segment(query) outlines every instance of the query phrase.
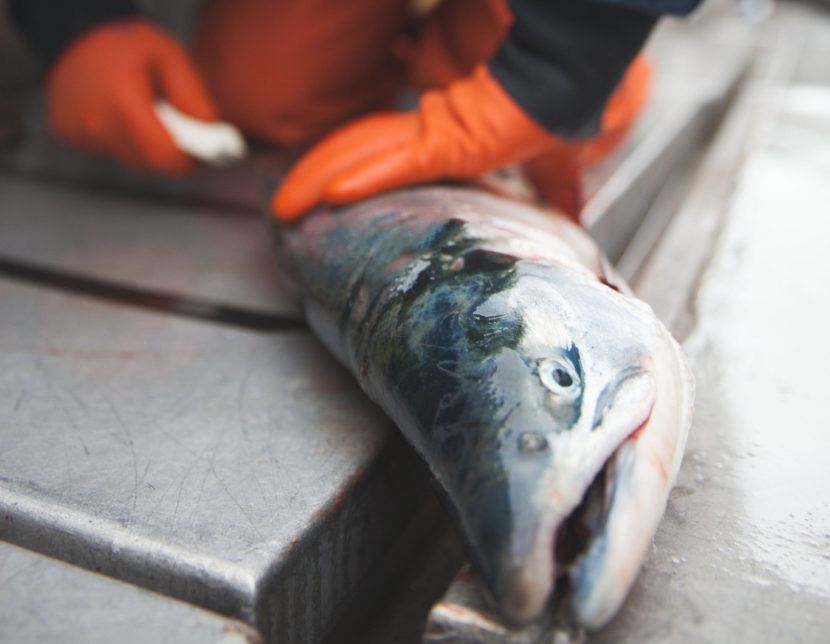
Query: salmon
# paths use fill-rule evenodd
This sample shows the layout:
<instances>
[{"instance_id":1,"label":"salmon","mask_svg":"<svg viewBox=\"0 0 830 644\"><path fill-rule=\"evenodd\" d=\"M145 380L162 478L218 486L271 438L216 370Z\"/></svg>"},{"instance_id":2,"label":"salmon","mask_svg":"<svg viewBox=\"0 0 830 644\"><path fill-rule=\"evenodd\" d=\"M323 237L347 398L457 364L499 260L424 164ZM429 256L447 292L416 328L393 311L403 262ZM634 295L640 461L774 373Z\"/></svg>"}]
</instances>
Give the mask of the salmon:
<instances>
[{"instance_id":1,"label":"salmon","mask_svg":"<svg viewBox=\"0 0 830 644\"><path fill-rule=\"evenodd\" d=\"M562 215L475 187L432 186L399 190L341 209L319 209L294 225L272 224L280 261L315 334L354 375L365 393L385 411L429 467L472 562L506 620L526 624L548 609L557 588L563 588L576 622L597 629L615 614L631 586L662 515L682 457L692 413L693 381L680 347L650 309L629 290L585 232Z\"/></svg>"}]
</instances>

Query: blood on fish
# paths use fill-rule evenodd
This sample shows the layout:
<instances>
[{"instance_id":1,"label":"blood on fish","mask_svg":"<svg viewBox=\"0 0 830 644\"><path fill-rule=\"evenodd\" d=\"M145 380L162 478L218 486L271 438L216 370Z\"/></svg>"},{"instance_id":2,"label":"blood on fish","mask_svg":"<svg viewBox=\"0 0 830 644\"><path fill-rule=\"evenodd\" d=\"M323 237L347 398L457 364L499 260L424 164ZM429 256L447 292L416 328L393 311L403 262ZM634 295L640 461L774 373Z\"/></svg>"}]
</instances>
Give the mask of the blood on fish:
<instances>
[{"instance_id":1,"label":"blood on fish","mask_svg":"<svg viewBox=\"0 0 830 644\"><path fill-rule=\"evenodd\" d=\"M365 474L366 470L365 466L361 466L350 480L350 485L355 488Z\"/></svg>"},{"instance_id":2,"label":"blood on fish","mask_svg":"<svg viewBox=\"0 0 830 644\"><path fill-rule=\"evenodd\" d=\"M636 428L629 435L625 440L637 440L645 427L646 427L651 418L651 410L648 415L644 421Z\"/></svg>"},{"instance_id":3,"label":"blood on fish","mask_svg":"<svg viewBox=\"0 0 830 644\"><path fill-rule=\"evenodd\" d=\"M603 276L598 276L598 280L603 284L608 287L617 292L621 292L621 289L616 285L609 281Z\"/></svg>"},{"instance_id":4,"label":"blood on fish","mask_svg":"<svg viewBox=\"0 0 830 644\"><path fill-rule=\"evenodd\" d=\"M321 517L330 518L336 516L342 508L344 500L344 495L341 493L336 496L333 500L322 509L316 512L315 515Z\"/></svg>"},{"instance_id":5,"label":"blood on fish","mask_svg":"<svg viewBox=\"0 0 830 644\"><path fill-rule=\"evenodd\" d=\"M668 481L668 473L665 466L664 462L656 454L652 456L651 461L657 469L660 476L664 481Z\"/></svg>"},{"instance_id":6,"label":"blood on fish","mask_svg":"<svg viewBox=\"0 0 830 644\"><path fill-rule=\"evenodd\" d=\"M442 602L443 609L447 612L462 617L469 615L471 611L469 609L450 602Z\"/></svg>"}]
</instances>

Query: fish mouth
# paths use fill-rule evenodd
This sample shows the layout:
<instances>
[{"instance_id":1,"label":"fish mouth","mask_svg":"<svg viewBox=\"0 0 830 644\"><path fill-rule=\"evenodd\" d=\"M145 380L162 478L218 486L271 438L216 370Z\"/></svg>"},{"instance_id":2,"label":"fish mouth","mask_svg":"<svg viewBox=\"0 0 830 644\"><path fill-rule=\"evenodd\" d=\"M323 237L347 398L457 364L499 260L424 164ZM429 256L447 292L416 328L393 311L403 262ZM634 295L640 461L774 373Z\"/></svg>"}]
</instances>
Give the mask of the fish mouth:
<instances>
[{"instance_id":1,"label":"fish mouth","mask_svg":"<svg viewBox=\"0 0 830 644\"><path fill-rule=\"evenodd\" d=\"M567 578L572 565L589 550L593 540L601 535L606 527L614 494L615 473L618 454L627 445L637 440L651 418L651 410L648 417L627 436L611 453L586 489L581 501L567 517L558 526L554 541L554 554L555 570L559 571L559 578Z\"/></svg>"},{"instance_id":2,"label":"fish mouth","mask_svg":"<svg viewBox=\"0 0 830 644\"><path fill-rule=\"evenodd\" d=\"M564 582L569 584L570 570L572 565L589 550L593 539L601 532L608 514L608 492L607 487L610 465L617 453L616 449L602 467L588 487L580 503L560 524L555 534L553 551L558 588Z\"/></svg>"},{"instance_id":3,"label":"fish mouth","mask_svg":"<svg viewBox=\"0 0 830 644\"><path fill-rule=\"evenodd\" d=\"M585 559L598 549L597 544L603 540L613 498L613 477L618 453L624 445L620 445L607 459L586 489L577 506L549 532L545 553L535 548L535 566L528 566L527 561L510 572L506 586L508 590L501 598L501 612L512 622L518 625L527 624L537 620L556 604L567 599L581 583L576 577Z\"/></svg>"},{"instance_id":4,"label":"fish mouth","mask_svg":"<svg viewBox=\"0 0 830 644\"><path fill-rule=\"evenodd\" d=\"M693 388L690 374L677 345L672 343L670 352L659 358L666 361L674 360L677 370L663 368L662 373L676 374L661 380L661 395L655 398L647 417L619 443L589 484L580 502L556 529L553 556L557 572L555 595L565 602L574 620L591 631L606 625L619 610L636 578L666 507L668 496L678 471L691 419Z\"/></svg>"},{"instance_id":5,"label":"fish mouth","mask_svg":"<svg viewBox=\"0 0 830 644\"><path fill-rule=\"evenodd\" d=\"M619 609L635 579L664 509L671 482L655 459L643 458L644 451L639 439L648 419L615 449L591 482L578 506L561 522L556 531L553 556L556 573L551 597L568 604L570 614L575 621L591 630L599 629L607 623Z\"/></svg>"},{"instance_id":6,"label":"fish mouth","mask_svg":"<svg viewBox=\"0 0 830 644\"><path fill-rule=\"evenodd\" d=\"M625 375L609 393L590 425L583 427L580 441L562 442L557 463L550 469L551 475L538 489L537 502L546 506L535 525L535 536L523 547L514 548L515 555L495 591L503 614L513 623L526 624L540 618L546 609L561 602L568 602L577 622L590 628L596 628L618 608L634 578L656 523L650 518L638 524L638 517L651 517L656 507L661 515L665 501L651 492L659 488L650 477L655 465L652 452L639 449L644 437L651 443L656 399L653 378L646 372L640 370ZM590 454L606 439L607 451L592 462ZM532 513L540 505L530 504L523 509Z\"/></svg>"},{"instance_id":7,"label":"fish mouth","mask_svg":"<svg viewBox=\"0 0 830 644\"><path fill-rule=\"evenodd\" d=\"M606 625L620 608L635 580L663 513L679 460L661 459L654 448L654 436L639 436L645 427L640 427L617 447L591 482L578 506L561 522L556 531L553 556L557 573L551 598L566 603L572 619L590 630L596 630Z\"/></svg>"}]
</instances>

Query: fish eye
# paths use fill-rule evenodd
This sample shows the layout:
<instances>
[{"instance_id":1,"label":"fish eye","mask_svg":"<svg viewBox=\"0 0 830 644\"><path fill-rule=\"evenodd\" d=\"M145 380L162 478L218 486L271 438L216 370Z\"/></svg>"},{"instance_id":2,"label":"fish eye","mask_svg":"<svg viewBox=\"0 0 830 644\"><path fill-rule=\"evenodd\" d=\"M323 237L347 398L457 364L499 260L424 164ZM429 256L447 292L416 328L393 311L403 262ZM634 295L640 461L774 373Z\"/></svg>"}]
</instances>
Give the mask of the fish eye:
<instances>
[{"instance_id":1,"label":"fish eye","mask_svg":"<svg viewBox=\"0 0 830 644\"><path fill-rule=\"evenodd\" d=\"M544 386L553 393L560 394L568 394L574 391L578 385L579 378L572 366L558 358L549 358L543 360L539 363L538 370L539 376Z\"/></svg>"}]
</instances>

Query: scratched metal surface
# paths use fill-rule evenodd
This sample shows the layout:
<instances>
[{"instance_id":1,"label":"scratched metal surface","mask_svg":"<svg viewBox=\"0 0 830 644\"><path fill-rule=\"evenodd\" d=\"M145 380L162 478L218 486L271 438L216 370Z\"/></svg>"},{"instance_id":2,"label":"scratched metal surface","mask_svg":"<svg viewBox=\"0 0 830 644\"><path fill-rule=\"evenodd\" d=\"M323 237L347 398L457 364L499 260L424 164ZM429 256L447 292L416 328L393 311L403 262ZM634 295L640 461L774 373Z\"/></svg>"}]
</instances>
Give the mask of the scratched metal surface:
<instances>
[{"instance_id":1,"label":"scratched metal surface","mask_svg":"<svg viewBox=\"0 0 830 644\"><path fill-rule=\"evenodd\" d=\"M405 528L409 509L423 494L421 474L387 435L387 425L325 353L304 332L258 333L151 313L2 279L0 286L0 470L7 479L0 491L9 518L0 523L3 538L249 621L273 641L309 641L320 636L358 586L357 572L368 569ZM186 199L259 208L284 160L263 156L249 166L218 173L209 169L184 182L166 182L131 174L57 146L47 138L41 124L23 146L2 157L15 176L0 176L0 254L131 286L224 303L235 308L281 314L287 311L256 216L184 203ZM650 557L626 620L614 637L633 640L654 633L687 633L695 618L693 592L676 593L666 584L690 563L654 565ZM615 173L628 187L591 204L598 222L606 209L637 210L627 198L638 180L670 165L663 149L676 139L666 134L634 163L612 162L592 179L596 191ZM679 95L712 82L697 48L672 58L663 53L655 103L677 107ZM30 183L24 175L50 176L128 191L107 196L65 185ZM673 631L671 612L651 614L655 594L685 615ZM769 597L796 611L825 603L800 604L777 587ZM622 159L628 158L651 133L644 118ZM695 538L682 538L683 526L674 526L666 538L684 548ZM724 621L736 605L723 601L710 609ZM746 579L731 585L719 577L727 595L744 593ZM709 103L699 100L688 114L694 124ZM808 69L813 83L824 68L817 62ZM682 253L675 249L676 264L655 271L677 271ZM177 202L150 201L136 195L176 198ZM652 288L655 302L673 299ZM722 65L713 78L729 78ZM709 501L717 504L717 490L709 490Z\"/></svg>"},{"instance_id":2,"label":"scratched metal surface","mask_svg":"<svg viewBox=\"0 0 830 644\"><path fill-rule=\"evenodd\" d=\"M593 634L569 630L561 623L511 631L493 614L468 577L460 577L433 611L424 641L510 643L589 642L599 644L677 642L826 642L830 631L830 496L827 480L826 394L830 381L823 358L830 354L826 330L830 324L830 258L827 254L830 153L830 15L807 5L787 4L765 28L757 63L696 173L691 174L686 198L654 252L637 272L633 285L682 340L698 382L695 417L678 483L638 579L619 614L605 629Z\"/></svg>"},{"instance_id":3,"label":"scratched metal surface","mask_svg":"<svg viewBox=\"0 0 830 644\"><path fill-rule=\"evenodd\" d=\"M6 280L0 281L0 418L0 538L248 621L288 642L315 641L343 608L373 561L377 561L417 516L424 499L425 483L386 420L359 392L355 383L306 332L257 333L179 318ZM389 470L400 472L401 479L390 480Z\"/></svg>"},{"instance_id":4,"label":"scratched metal surface","mask_svg":"<svg viewBox=\"0 0 830 644\"><path fill-rule=\"evenodd\" d=\"M263 216L259 214L120 195L116 193L99 193L68 184L44 186L42 181L0 174L0 256L7 260L17 261L56 271L112 282L144 291L166 293L264 315L300 317L292 300L284 294Z\"/></svg>"},{"instance_id":5,"label":"scratched metal surface","mask_svg":"<svg viewBox=\"0 0 830 644\"><path fill-rule=\"evenodd\" d=\"M225 644L257 644L263 642L256 630L246 624L136 587L5 543L0 543L0 640L7 642L25 643L38 642L59 642L69 644L108 644L114 641L124 644L139 644L149 642L167 642Z\"/></svg>"}]
</instances>

